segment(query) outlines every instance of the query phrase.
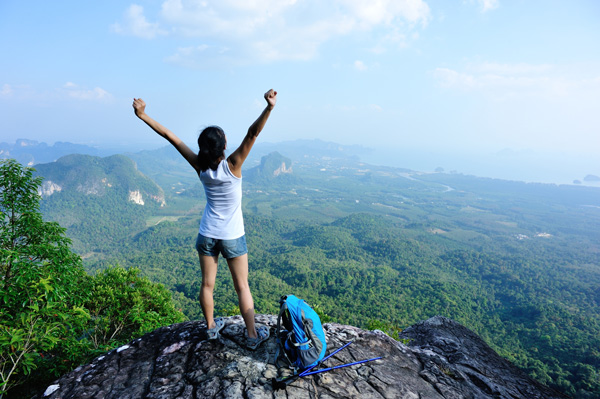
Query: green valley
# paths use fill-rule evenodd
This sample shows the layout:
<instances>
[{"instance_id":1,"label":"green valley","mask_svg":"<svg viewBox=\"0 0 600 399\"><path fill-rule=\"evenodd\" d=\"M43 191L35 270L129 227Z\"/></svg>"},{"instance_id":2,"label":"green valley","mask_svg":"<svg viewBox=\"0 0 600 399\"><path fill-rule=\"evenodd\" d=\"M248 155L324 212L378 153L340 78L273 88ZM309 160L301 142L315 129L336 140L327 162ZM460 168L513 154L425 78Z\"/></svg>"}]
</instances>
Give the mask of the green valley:
<instances>
[{"instance_id":1,"label":"green valley","mask_svg":"<svg viewBox=\"0 0 600 399\"><path fill-rule=\"evenodd\" d=\"M363 164L350 154L317 152L299 143L294 153L270 154L260 162L258 158L250 160L244 174L244 210L250 262L250 281L258 313L275 313L280 295L293 293L314 305L324 320L386 330L389 334L437 314L454 319L479 334L488 344L539 381L580 399L600 396L600 188L534 184L441 173L427 173ZM67 227L87 270L95 273L114 265L139 268L148 279L164 284L172 293L177 305L189 319L203 317L197 299L201 272L194 245L204 201L204 192L192 169L170 148L130 155L144 176L121 159L118 167L96 167L94 175L71 172L76 185L45 197L41 204L45 215ZM226 266L221 263L215 293L215 304L221 314L236 314L236 295ZM38 174L67 188L63 178L74 168L59 159L63 166L37 165ZM104 195L87 194L76 189L89 180L115 179ZM128 198L130 191L139 191L144 199L163 193L164 203L148 200L142 205ZM79 160L80 165L104 164L107 158L91 157Z\"/></svg>"}]
</instances>

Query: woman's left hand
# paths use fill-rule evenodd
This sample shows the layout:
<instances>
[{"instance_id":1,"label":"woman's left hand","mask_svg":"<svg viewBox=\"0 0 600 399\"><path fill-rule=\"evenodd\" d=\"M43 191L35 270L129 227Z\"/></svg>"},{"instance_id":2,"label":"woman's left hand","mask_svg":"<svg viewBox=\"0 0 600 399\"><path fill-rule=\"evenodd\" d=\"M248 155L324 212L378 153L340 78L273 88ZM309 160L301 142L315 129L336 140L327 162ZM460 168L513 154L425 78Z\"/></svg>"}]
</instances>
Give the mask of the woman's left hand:
<instances>
[{"instance_id":1,"label":"woman's left hand","mask_svg":"<svg viewBox=\"0 0 600 399\"><path fill-rule=\"evenodd\" d=\"M145 112L145 107L146 105L144 101L140 98L136 99L135 97L132 106L133 104L134 111L136 115L136 116L141 117Z\"/></svg>"},{"instance_id":2,"label":"woman's left hand","mask_svg":"<svg viewBox=\"0 0 600 399\"><path fill-rule=\"evenodd\" d=\"M277 100L277 92L272 89L269 90L269 91L265 93L264 97L267 102L272 109L275 105Z\"/></svg>"}]
</instances>

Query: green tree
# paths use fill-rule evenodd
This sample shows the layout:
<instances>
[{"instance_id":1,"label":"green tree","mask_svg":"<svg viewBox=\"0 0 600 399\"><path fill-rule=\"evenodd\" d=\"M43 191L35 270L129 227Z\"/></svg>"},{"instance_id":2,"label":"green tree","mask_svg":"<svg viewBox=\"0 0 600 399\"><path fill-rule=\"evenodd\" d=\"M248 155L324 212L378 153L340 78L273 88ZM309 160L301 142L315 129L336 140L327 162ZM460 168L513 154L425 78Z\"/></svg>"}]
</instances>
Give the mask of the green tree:
<instances>
[{"instance_id":1,"label":"green tree","mask_svg":"<svg viewBox=\"0 0 600 399\"><path fill-rule=\"evenodd\" d=\"M139 276L139 269L125 269L118 267L110 267L96 275L91 281L90 298L95 298L86 304L91 316L91 324L88 335L95 349L108 350L117 344L121 344L164 325L184 321L184 316L173 304L171 293L161 284L152 283L147 277Z\"/></svg>"},{"instance_id":2,"label":"green tree","mask_svg":"<svg viewBox=\"0 0 600 399\"><path fill-rule=\"evenodd\" d=\"M79 285L85 275L80 258L69 249L70 241L65 235L65 230L56 223L43 221L39 208L38 190L42 179L32 177L33 169L23 167L14 160L0 161L0 378L0 397L10 388L24 381L38 365L42 357L53 350L61 341L72 337L75 331L80 330L89 317L83 306L84 299L80 293Z\"/></svg>"},{"instance_id":3,"label":"green tree","mask_svg":"<svg viewBox=\"0 0 600 399\"><path fill-rule=\"evenodd\" d=\"M25 168L14 160L0 161L0 389L0 399L11 387L18 397L30 397L40 386L104 351L109 350L163 325L181 321L185 318L175 307L170 293L163 285L151 282L148 278L138 276L139 270L112 267L92 277L86 273L81 263L81 258L70 249L71 241L65 234L66 230L57 223L44 221L39 208L40 197L38 193L43 178L33 176L34 169Z\"/></svg>"}]
</instances>

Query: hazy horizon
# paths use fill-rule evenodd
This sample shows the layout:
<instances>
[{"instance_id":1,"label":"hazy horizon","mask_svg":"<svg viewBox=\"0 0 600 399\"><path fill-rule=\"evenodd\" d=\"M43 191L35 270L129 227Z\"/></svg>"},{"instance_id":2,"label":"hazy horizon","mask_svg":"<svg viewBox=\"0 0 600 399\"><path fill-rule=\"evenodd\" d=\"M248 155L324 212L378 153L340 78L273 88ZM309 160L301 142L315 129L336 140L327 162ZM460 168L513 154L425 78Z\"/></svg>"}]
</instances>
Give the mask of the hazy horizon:
<instances>
[{"instance_id":1,"label":"hazy horizon","mask_svg":"<svg viewBox=\"0 0 600 399\"><path fill-rule=\"evenodd\" d=\"M578 180L583 186L600 187L600 182L583 181L587 175L600 176L600 166L593 156L585 157L564 153L549 153L537 152L531 149L518 151L507 149L496 152L466 153L448 152L432 149L395 149L390 147L379 149L366 146L354 146L351 153L359 157L360 161L372 165L396 167L409 169L420 172L433 172L440 168L446 173L454 173L506 180L555 184L574 184L574 180ZM85 145L99 150L102 154L131 153L147 150L156 150L170 145L165 141L160 141L142 146L136 145L110 146L88 142L66 143ZM288 140L278 142L259 140L256 145L255 152L260 152L261 147L272 147L287 157L285 149L277 149L278 145L293 143L297 140ZM58 142L43 142L22 137L21 140L35 141L52 146ZM330 142L345 147L345 143ZM194 143L187 143L195 150ZM16 146L16 141L7 144ZM316 142L324 140L314 139Z\"/></svg>"}]
</instances>

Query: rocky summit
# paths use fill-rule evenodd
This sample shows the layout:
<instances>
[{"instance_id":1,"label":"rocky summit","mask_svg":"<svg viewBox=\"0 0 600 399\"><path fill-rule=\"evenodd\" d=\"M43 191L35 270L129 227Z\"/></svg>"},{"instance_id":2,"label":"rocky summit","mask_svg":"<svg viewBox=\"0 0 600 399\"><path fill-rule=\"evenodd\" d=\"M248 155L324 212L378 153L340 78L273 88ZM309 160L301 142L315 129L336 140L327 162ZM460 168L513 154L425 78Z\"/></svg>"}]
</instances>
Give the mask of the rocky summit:
<instances>
[{"instance_id":1,"label":"rocky summit","mask_svg":"<svg viewBox=\"0 0 600 399\"><path fill-rule=\"evenodd\" d=\"M509 399L566 398L560 394L532 380L521 370L499 356L473 332L451 320L438 316L406 329L400 336L408 345L396 341L379 331L367 331L354 327L330 323L324 324L329 353L351 341L350 345L325 361L321 369L381 356L379 360L329 371L298 379L284 389L273 390L272 379L291 375L289 368L274 365L277 345L273 336L255 351L245 349L244 324L240 316L225 318L225 326L218 340L207 340L206 323L198 321L186 322L161 328L108 353L60 378L38 395L39 399L136 398L256 398L399 398L412 399L505 398ZM270 315L257 315L257 322L275 329L277 317Z\"/></svg>"}]
</instances>

